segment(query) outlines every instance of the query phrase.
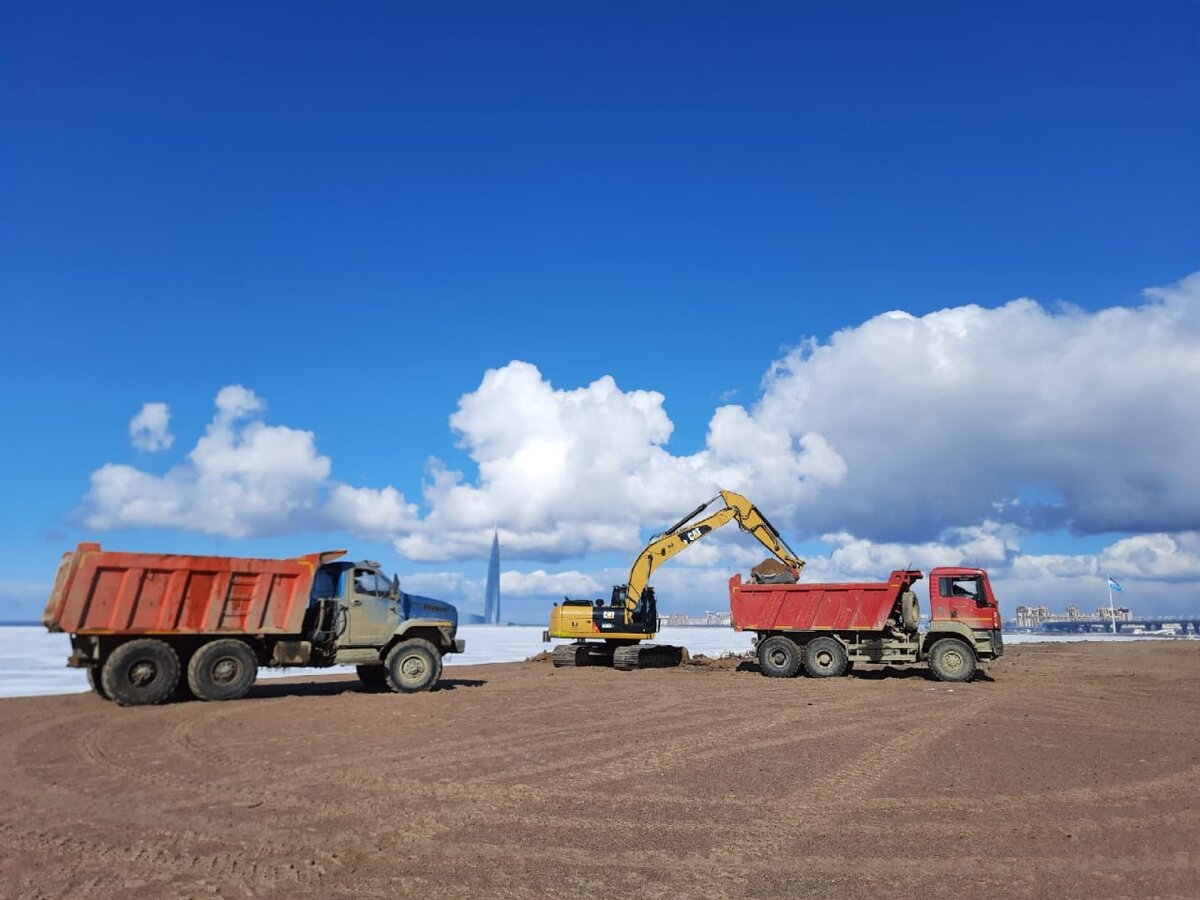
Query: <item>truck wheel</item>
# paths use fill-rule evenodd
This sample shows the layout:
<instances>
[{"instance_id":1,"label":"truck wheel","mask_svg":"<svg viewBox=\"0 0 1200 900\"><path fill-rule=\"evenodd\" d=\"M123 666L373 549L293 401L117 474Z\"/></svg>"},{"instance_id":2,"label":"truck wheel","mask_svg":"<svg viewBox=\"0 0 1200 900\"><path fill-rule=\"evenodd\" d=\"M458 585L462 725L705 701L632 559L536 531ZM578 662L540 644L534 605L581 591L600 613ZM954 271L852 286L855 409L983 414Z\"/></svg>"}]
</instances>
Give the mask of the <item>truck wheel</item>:
<instances>
[{"instance_id":1,"label":"truck wheel","mask_svg":"<svg viewBox=\"0 0 1200 900\"><path fill-rule=\"evenodd\" d=\"M788 678L793 677L799 672L802 660L801 651L797 644L789 638L781 635L773 635L758 644L758 657L762 674L767 677Z\"/></svg>"},{"instance_id":2,"label":"truck wheel","mask_svg":"<svg viewBox=\"0 0 1200 900\"><path fill-rule=\"evenodd\" d=\"M360 681L368 690L379 691L388 688L386 667L380 664L371 664L369 665L356 665L356 672Z\"/></svg>"},{"instance_id":3,"label":"truck wheel","mask_svg":"<svg viewBox=\"0 0 1200 900\"><path fill-rule=\"evenodd\" d=\"M403 641L394 646L387 656L385 665L387 684L393 691L409 693L430 690L439 679L442 671L442 659L436 647L428 641L418 638Z\"/></svg>"},{"instance_id":4,"label":"truck wheel","mask_svg":"<svg viewBox=\"0 0 1200 900\"><path fill-rule=\"evenodd\" d=\"M258 662L252 649L243 641L235 639L221 639L203 645L193 655L188 666L188 684L197 699L215 701L231 700L243 697L255 682L257 676Z\"/></svg>"},{"instance_id":5,"label":"truck wheel","mask_svg":"<svg viewBox=\"0 0 1200 900\"><path fill-rule=\"evenodd\" d=\"M121 706L151 705L161 703L172 694L180 675L180 663L175 651L165 642L155 639L138 639L121 644L111 653L101 669L100 682L104 693Z\"/></svg>"},{"instance_id":6,"label":"truck wheel","mask_svg":"<svg viewBox=\"0 0 1200 900\"><path fill-rule=\"evenodd\" d=\"M945 682L965 682L970 680L976 670L977 660L974 650L962 641L952 638L944 638L934 642L927 655L927 663L930 671L937 680Z\"/></svg>"},{"instance_id":7,"label":"truck wheel","mask_svg":"<svg viewBox=\"0 0 1200 900\"><path fill-rule=\"evenodd\" d=\"M100 668L98 667L91 667L87 669L87 677L89 685L94 692L104 700L112 700L111 696L107 694L103 687Z\"/></svg>"},{"instance_id":8,"label":"truck wheel","mask_svg":"<svg viewBox=\"0 0 1200 900\"><path fill-rule=\"evenodd\" d=\"M840 642L831 637L823 636L812 639L806 644L804 654L804 664L808 674L814 677L836 677L845 673L848 662L846 651Z\"/></svg>"}]
</instances>

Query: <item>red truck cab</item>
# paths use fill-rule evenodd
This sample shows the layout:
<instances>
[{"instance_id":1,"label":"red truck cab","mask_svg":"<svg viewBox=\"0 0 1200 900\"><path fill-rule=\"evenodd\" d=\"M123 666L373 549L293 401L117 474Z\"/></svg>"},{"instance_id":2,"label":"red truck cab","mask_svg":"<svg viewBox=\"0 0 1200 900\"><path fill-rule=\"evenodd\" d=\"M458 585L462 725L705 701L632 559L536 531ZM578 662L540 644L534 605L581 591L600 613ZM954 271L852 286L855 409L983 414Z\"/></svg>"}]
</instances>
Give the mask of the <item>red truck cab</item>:
<instances>
[{"instance_id":1,"label":"red truck cab","mask_svg":"<svg viewBox=\"0 0 1200 900\"><path fill-rule=\"evenodd\" d=\"M957 567L938 567L930 572L930 622L958 622L973 630L1000 631L1001 619L998 605L986 572L980 569Z\"/></svg>"}]
</instances>

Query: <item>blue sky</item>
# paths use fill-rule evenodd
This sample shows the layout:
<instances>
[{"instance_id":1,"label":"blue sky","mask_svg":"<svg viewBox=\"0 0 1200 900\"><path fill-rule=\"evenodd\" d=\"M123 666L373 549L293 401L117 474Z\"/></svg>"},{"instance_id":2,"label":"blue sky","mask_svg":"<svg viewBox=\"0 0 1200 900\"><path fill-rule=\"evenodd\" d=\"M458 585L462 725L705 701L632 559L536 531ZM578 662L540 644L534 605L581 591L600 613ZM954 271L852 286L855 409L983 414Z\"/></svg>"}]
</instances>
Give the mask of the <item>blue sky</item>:
<instances>
[{"instance_id":1,"label":"blue sky","mask_svg":"<svg viewBox=\"0 0 1200 900\"><path fill-rule=\"evenodd\" d=\"M607 589L646 536L725 486L746 491L807 552L814 577L881 577L899 555L925 567L959 559L989 566L1006 586L1005 601L1089 606L1105 567L1122 572L1129 604L1166 610L1200 608L1200 480L1181 463L1200 448L1197 391L1200 243L1200 11L1195 3L817 4L196 4L7 2L0 6L0 280L8 342L0 364L8 426L0 450L4 562L0 600L21 615L40 608L59 553L85 538L132 549L291 555L336 545L383 560L410 584L478 611L490 528L501 528L514 618L538 621L549 597ZM723 582L755 549L726 534L661 575L665 607L721 608ZM153 452L131 444L130 422L146 403L168 404L171 446ZM461 491L433 474L459 471Z\"/></svg>"}]
</instances>

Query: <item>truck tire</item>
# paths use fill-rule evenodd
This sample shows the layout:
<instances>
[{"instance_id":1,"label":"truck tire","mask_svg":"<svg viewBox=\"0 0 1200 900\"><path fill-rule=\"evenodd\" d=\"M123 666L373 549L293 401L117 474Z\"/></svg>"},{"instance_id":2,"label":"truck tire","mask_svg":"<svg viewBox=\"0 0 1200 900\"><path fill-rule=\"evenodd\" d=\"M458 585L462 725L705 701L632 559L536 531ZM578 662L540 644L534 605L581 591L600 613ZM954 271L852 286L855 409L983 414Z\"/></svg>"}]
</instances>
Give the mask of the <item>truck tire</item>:
<instances>
[{"instance_id":1,"label":"truck tire","mask_svg":"<svg viewBox=\"0 0 1200 900\"><path fill-rule=\"evenodd\" d=\"M161 703L172 695L180 675L180 664L176 652L165 642L155 639L137 639L121 644L111 653L101 669L100 680L104 693L121 706L153 705Z\"/></svg>"},{"instance_id":2,"label":"truck tire","mask_svg":"<svg viewBox=\"0 0 1200 900\"><path fill-rule=\"evenodd\" d=\"M188 666L188 684L197 699L208 701L219 701L239 699L249 691L257 678L258 662L251 647L243 641L235 639L221 639L204 644L193 655Z\"/></svg>"},{"instance_id":3,"label":"truck tire","mask_svg":"<svg viewBox=\"0 0 1200 900\"><path fill-rule=\"evenodd\" d=\"M767 677L786 678L795 677L800 670L802 662L801 648L788 637L781 635L773 635L758 644L758 658L762 674Z\"/></svg>"},{"instance_id":4,"label":"truck tire","mask_svg":"<svg viewBox=\"0 0 1200 900\"><path fill-rule=\"evenodd\" d=\"M397 643L388 654L385 661L386 678L388 686L395 692L410 693L430 690L439 680L442 670L442 658L436 647L426 639L414 638Z\"/></svg>"},{"instance_id":5,"label":"truck tire","mask_svg":"<svg viewBox=\"0 0 1200 900\"><path fill-rule=\"evenodd\" d=\"M936 641L930 648L927 655L927 665L935 679L945 682L966 682L972 678L977 668L977 659L974 649L962 641L954 638L943 638Z\"/></svg>"},{"instance_id":6,"label":"truck tire","mask_svg":"<svg viewBox=\"0 0 1200 900\"><path fill-rule=\"evenodd\" d=\"M804 652L804 666L809 675L815 677L836 677L845 674L848 662L848 658L845 649L839 641L831 637L821 636L811 640L806 644Z\"/></svg>"},{"instance_id":7,"label":"truck tire","mask_svg":"<svg viewBox=\"0 0 1200 900\"><path fill-rule=\"evenodd\" d=\"M917 631L920 623L920 607L917 595L911 591L905 591L901 598L901 619L904 629L909 632Z\"/></svg>"},{"instance_id":8,"label":"truck tire","mask_svg":"<svg viewBox=\"0 0 1200 900\"><path fill-rule=\"evenodd\" d=\"M91 667L87 669L87 677L89 685L94 692L104 700L110 700L112 699L106 692L103 687L100 668L98 667Z\"/></svg>"},{"instance_id":9,"label":"truck tire","mask_svg":"<svg viewBox=\"0 0 1200 900\"><path fill-rule=\"evenodd\" d=\"M387 670L382 664L356 665L356 673L361 683L370 691L381 691L388 688L387 675Z\"/></svg>"}]
</instances>

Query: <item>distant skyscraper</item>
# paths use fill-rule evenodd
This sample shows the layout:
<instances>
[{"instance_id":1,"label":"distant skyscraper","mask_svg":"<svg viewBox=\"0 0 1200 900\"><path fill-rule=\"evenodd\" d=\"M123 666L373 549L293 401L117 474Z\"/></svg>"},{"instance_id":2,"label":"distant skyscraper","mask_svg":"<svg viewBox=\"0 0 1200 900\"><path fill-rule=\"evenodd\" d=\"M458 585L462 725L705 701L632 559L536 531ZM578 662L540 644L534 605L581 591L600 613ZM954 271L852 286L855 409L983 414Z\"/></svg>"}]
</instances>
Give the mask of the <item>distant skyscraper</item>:
<instances>
[{"instance_id":1,"label":"distant skyscraper","mask_svg":"<svg viewBox=\"0 0 1200 900\"><path fill-rule=\"evenodd\" d=\"M500 620L500 561L498 535L498 530L494 534L489 563L485 593L484 623L498 624Z\"/></svg>"}]
</instances>

